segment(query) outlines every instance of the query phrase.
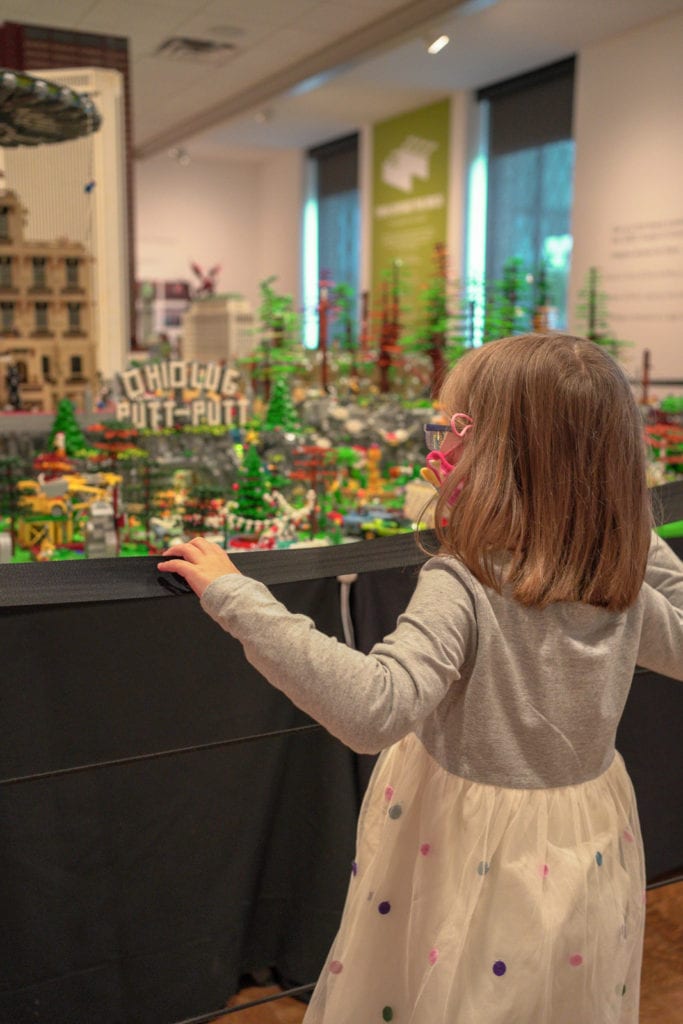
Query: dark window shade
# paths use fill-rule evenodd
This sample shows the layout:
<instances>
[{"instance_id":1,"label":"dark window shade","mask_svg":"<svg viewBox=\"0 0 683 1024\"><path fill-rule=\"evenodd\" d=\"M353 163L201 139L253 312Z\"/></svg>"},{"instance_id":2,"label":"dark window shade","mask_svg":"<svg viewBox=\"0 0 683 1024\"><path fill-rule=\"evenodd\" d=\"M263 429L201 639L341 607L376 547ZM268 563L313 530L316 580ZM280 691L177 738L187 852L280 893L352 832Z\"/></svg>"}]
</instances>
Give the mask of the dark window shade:
<instances>
[{"instance_id":1,"label":"dark window shade","mask_svg":"<svg viewBox=\"0 0 683 1024\"><path fill-rule=\"evenodd\" d=\"M353 134L309 150L309 157L315 161L317 166L317 193L319 198L355 190L358 186L358 135Z\"/></svg>"},{"instance_id":2,"label":"dark window shade","mask_svg":"<svg viewBox=\"0 0 683 1024\"><path fill-rule=\"evenodd\" d=\"M538 146L572 137L572 118L574 71L575 60L572 58L553 65L479 90L477 99L489 101L489 157Z\"/></svg>"}]
</instances>

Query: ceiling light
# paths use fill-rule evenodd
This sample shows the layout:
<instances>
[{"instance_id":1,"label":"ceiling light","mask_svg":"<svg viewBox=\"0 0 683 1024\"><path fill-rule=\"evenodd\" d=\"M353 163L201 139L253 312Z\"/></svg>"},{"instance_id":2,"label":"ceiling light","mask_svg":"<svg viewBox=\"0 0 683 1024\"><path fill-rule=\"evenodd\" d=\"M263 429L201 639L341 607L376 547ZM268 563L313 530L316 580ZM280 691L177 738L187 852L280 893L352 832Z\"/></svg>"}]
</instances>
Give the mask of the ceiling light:
<instances>
[{"instance_id":1,"label":"ceiling light","mask_svg":"<svg viewBox=\"0 0 683 1024\"><path fill-rule=\"evenodd\" d=\"M432 55L436 55L447 46L450 40L448 35L442 34L430 41L427 46L427 52Z\"/></svg>"}]
</instances>

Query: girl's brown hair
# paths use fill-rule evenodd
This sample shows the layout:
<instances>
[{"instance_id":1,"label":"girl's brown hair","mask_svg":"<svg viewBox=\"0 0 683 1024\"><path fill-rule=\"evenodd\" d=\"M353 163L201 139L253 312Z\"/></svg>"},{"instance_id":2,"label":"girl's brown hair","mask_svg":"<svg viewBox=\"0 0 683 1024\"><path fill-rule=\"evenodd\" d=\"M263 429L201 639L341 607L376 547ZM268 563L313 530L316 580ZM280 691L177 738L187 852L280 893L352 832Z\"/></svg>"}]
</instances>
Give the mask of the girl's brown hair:
<instances>
[{"instance_id":1,"label":"girl's brown hair","mask_svg":"<svg viewBox=\"0 0 683 1024\"><path fill-rule=\"evenodd\" d=\"M541 608L555 601L583 602L619 612L634 603L643 581L649 549L652 518L646 479L642 421L627 378L616 362L593 342L559 333L538 333L505 338L471 351L457 363L441 387L440 404L445 414L468 413L475 424L466 435L457 467L440 489L435 510L437 536L443 552L458 556L482 583L500 592L504 583L520 603ZM465 486L455 501L450 500L461 480Z\"/></svg>"}]
</instances>

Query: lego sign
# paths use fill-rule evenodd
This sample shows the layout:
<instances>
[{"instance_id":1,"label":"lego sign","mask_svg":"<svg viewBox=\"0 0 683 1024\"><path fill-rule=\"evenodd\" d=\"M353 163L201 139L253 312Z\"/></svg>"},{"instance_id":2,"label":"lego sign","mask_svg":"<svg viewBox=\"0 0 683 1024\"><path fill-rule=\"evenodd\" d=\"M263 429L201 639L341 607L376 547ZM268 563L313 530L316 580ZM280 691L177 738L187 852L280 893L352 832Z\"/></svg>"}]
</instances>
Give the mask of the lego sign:
<instances>
[{"instance_id":1,"label":"lego sign","mask_svg":"<svg viewBox=\"0 0 683 1024\"><path fill-rule=\"evenodd\" d=\"M161 429L179 426L243 426L247 420L248 399L238 390L239 373L234 369L217 364L170 360L152 363L129 369L118 375L119 392L122 397L116 402L116 419L123 421L131 421L137 429Z\"/></svg>"}]
</instances>

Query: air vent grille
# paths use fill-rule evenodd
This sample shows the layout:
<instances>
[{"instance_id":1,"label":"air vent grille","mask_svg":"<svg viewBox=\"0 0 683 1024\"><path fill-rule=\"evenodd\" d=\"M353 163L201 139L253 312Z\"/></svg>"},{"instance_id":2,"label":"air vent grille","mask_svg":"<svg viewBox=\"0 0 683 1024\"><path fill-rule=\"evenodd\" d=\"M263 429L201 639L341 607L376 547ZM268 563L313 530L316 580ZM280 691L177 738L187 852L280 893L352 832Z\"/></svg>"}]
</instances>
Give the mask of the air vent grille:
<instances>
[{"instance_id":1,"label":"air vent grille","mask_svg":"<svg viewBox=\"0 0 683 1024\"><path fill-rule=\"evenodd\" d=\"M237 51L236 45L229 42L217 42L210 40L176 36L178 37L171 37L162 43L157 49L155 55L174 60L187 60L199 63L215 65L223 63L234 55Z\"/></svg>"}]
</instances>

